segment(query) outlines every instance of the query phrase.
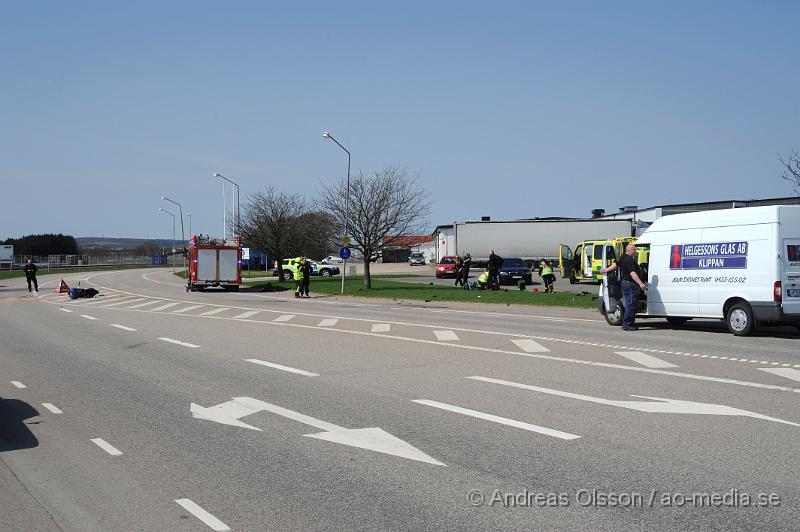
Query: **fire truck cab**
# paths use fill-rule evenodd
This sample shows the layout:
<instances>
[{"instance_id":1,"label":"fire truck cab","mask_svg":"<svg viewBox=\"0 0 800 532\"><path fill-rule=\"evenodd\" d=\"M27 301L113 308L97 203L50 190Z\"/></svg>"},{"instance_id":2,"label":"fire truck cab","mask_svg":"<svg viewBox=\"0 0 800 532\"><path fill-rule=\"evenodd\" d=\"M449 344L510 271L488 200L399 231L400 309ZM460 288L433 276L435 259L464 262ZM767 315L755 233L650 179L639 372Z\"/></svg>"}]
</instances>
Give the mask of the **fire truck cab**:
<instances>
[{"instance_id":1,"label":"fire truck cab","mask_svg":"<svg viewBox=\"0 0 800 532\"><path fill-rule=\"evenodd\" d=\"M227 291L238 291L241 284L242 260L242 254L241 237L217 239L202 235L196 235L191 238L189 245L188 277L186 291L202 291L209 287L222 287Z\"/></svg>"}]
</instances>

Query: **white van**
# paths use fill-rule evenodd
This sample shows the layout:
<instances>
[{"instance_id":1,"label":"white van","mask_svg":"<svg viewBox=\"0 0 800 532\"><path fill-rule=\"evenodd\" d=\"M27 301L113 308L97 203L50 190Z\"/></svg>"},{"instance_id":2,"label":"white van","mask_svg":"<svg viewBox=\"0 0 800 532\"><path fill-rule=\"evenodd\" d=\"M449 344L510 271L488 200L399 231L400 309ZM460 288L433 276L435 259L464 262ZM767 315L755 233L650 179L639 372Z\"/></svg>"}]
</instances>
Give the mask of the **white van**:
<instances>
[{"instance_id":1,"label":"white van","mask_svg":"<svg viewBox=\"0 0 800 532\"><path fill-rule=\"evenodd\" d=\"M666 216L655 221L636 243L648 288L639 301L636 317L665 317L674 328L693 318L723 318L732 334L743 336L751 334L758 325L775 324L790 324L800 327L800 206L764 206L699 212ZM610 325L621 325L623 311L618 269L606 276L601 288L600 309Z\"/></svg>"}]
</instances>

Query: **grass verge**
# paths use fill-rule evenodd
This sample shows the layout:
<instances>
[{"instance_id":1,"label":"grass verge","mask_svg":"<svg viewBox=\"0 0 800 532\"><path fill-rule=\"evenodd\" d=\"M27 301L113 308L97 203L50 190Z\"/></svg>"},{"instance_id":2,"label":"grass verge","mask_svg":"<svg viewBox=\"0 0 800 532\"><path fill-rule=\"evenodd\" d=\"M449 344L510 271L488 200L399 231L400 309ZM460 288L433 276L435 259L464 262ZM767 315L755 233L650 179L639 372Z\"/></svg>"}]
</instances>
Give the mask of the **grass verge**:
<instances>
[{"instance_id":1,"label":"grass verge","mask_svg":"<svg viewBox=\"0 0 800 532\"><path fill-rule=\"evenodd\" d=\"M515 287L510 287L506 290L494 291L469 291L454 287L391 281L372 276L372 289L366 291L363 287L363 276L347 277L345 295L363 297L431 301L443 301L525 305L554 306L576 308L597 308L597 294L585 294L571 292L535 293L529 291L520 291ZM341 291L341 277L327 279L313 278L311 282L311 292L338 295ZM274 285L294 286L292 283L274 281L244 282L244 285L257 288L270 282Z\"/></svg>"}]
</instances>

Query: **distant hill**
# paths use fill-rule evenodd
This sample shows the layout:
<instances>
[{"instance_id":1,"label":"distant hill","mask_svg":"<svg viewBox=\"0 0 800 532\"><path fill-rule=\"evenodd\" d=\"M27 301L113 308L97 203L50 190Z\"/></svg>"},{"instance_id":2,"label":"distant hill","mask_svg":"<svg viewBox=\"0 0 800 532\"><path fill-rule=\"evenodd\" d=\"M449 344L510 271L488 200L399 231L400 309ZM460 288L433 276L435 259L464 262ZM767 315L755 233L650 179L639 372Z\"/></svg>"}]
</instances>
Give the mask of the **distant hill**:
<instances>
[{"instance_id":1,"label":"distant hill","mask_svg":"<svg viewBox=\"0 0 800 532\"><path fill-rule=\"evenodd\" d=\"M82 250L90 250L99 248L117 251L132 250L141 245L154 245L171 249L173 243L171 239L120 238L102 237L75 237L78 247Z\"/></svg>"}]
</instances>

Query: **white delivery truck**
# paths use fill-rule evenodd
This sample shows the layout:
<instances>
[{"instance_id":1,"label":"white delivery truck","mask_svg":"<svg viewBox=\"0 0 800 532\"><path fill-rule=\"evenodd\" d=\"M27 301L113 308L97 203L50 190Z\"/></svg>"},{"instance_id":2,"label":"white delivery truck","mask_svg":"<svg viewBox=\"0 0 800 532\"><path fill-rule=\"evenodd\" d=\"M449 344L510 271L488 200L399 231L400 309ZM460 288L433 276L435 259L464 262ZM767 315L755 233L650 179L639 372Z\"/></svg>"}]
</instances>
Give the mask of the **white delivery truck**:
<instances>
[{"instance_id":1,"label":"white delivery truck","mask_svg":"<svg viewBox=\"0 0 800 532\"><path fill-rule=\"evenodd\" d=\"M733 334L742 336L751 334L758 325L790 324L800 327L800 206L764 206L699 212L666 216L655 221L636 242L648 289L642 294L637 311L638 317L665 317L673 327L679 327L691 318L722 319ZM605 275L601 286L600 309L610 325L621 325L624 308L617 269L610 275Z\"/></svg>"}]
</instances>

